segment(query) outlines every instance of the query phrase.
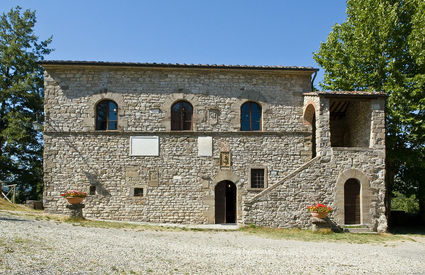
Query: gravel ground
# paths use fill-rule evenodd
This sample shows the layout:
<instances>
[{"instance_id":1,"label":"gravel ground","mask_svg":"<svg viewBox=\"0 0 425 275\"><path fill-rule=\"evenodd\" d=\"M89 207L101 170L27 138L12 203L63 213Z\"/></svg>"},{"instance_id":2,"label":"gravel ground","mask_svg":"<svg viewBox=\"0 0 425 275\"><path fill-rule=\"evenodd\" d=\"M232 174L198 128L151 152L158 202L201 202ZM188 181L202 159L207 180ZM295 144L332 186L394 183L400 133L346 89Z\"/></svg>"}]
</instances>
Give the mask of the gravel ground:
<instances>
[{"instance_id":1,"label":"gravel ground","mask_svg":"<svg viewBox=\"0 0 425 275\"><path fill-rule=\"evenodd\" d=\"M289 273L304 274L404 274L408 273L425 274L425 238L415 237L416 241L404 241L381 244L351 244L339 242L309 242L268 239L239 232L155 231L140 231L120 229L107 229L83 227L52 221L39 221L0 213L0 274L118 274L282 274Z\"/></svg>"}]
</instances>

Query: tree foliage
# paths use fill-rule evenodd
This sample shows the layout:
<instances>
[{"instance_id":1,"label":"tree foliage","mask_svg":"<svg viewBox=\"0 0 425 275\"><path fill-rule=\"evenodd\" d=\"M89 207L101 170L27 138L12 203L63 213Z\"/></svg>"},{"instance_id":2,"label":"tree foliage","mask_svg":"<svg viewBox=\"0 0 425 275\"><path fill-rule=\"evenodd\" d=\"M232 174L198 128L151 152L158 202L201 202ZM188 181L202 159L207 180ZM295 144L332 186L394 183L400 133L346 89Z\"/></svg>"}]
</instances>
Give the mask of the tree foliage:
<instances>
[{"instance_id":1,"label":"tree foliage","mask_svg":"<svg viewBox=\"0 0 425 275\"><path fill-rule=\"evenodd\" d=\"M388 93L387 108L387 167L388 175L396 177L394 181L389 180L389 188L393 191L399 191L407 195L415 194L420 203L421 212L425 214L425 56L425 1L421 0L347 0L347 20L341 24L336 24L329 35L326 42L321 43L319 50L314 53L314 58L319 65L325 69L324 81L319 85L326 90L361 90L384 91Z\"/></svg>"},{"instance_id":2,"label":"tree foliage","mask_svg":"<svg viewBox=\"0 0 425 275\"><path fill-rule=\"evenodd\" d=\"M408 197L405 195L397 191L395 191L391 201L391 210L396 210L403 211L410 214L415 214L418 212L419 208L418 202L416 198L415 194L412 195Z\"/></svg>"},{"instance_id":3,"label":"tree foliage","mask_svg":"<svg viewBox=\"0 0 425 275\"><path fill-rule=\"evenodd\" d=\"M40 198L43 184L42 177L42 155L43 147L41 133L34 129L33 122L37 120L41 121L43 116L43 69L37 62L43 59L43 56L49 54L52 50L48 48L51 38L44 41L39 41L33 30L36 22L35 12L28 10L23 11L19 6L5 14L1 14L0 23L0 181L10 184L17 184L18 197L21 201L28 198Z\"/></svg>"}]
</instances>

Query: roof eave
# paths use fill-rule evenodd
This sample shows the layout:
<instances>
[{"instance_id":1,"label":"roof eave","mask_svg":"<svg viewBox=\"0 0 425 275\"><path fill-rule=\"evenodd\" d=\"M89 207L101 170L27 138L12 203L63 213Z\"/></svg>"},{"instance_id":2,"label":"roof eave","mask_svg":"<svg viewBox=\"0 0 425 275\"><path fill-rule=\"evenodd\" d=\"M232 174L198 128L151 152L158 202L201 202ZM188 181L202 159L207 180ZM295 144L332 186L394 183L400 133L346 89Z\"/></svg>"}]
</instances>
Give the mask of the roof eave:
<instances>
[{"instance_id":1,"label":"roof eave","mask_svg":"<svg viewBox=\"0 0 425 275\"><path fill-rule=\"evenodd\" d=\"M38 62L45 68L61 66L74 66L117 67L132 67L155 68L177 68L210 69L233 70L246 70L269 71L292 71L307 72L311 73L316 72L320 69L310 67L306 67L264 66L256 66L234 65L215 65L201 64L176 64L154 63L141 63L119 62L110 62L88 61L72 61L50 60L45 60Z\"/></svg>"},{"instance_id":2,"label":"roof eave","mask_svg":"<svg viewBox=\"0 0 425 275\"><path fill-rule=\"evenodd\" d=\"M384 92L368 92L368 93L352 91L352 92L341 93L335 92L313 92L305 93L302 95L307 96L317 96L329 98L370 98L387 97L388 95Z\"/></svg>"}]
</instances>

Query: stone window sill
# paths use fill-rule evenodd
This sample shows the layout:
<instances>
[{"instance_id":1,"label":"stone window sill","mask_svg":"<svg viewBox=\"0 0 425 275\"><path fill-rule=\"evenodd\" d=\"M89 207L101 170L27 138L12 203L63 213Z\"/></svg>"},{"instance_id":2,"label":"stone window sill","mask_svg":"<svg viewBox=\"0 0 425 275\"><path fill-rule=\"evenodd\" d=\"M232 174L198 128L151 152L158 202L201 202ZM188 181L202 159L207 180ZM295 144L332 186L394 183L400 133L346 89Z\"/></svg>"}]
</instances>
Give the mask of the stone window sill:
<instances>
[{"instance_id":1,"label":"stone window sill","mask_svg":"<svg viewBox=\"0 0 425 275\"><path fill-rule=\"evenodd\" d=\"M80 130L76 131L59 131L48 129L44 132L47 134L100 134L116 134L139 135L179 135L196 136L205 135L216 136L225 134L230 135L262 136L265 135L277 136L296 135L308 135L311 133L307 131L219 131L221 132L213 131L150 131L132 131L119 129L117 130L96 130L84 131ZM340 147L331 147L334 148L342 148Z\"/></svg>"},{"instance_id":2,"label":"stone window sill","mask_svg":"<svg viewBox=\"0 0 425 275\"><path fill-rule=\"evenodd\" d=\"M255 192L260 192L266 189L267 188L249 188L246 190L250 191Z\"/></svg>"},{"instance_id":3,"label":"stone window sill","mask_svg":"<svg viewBox=\"0 0 425 275\"><path fill-rule=\"evenodd\" d=\"M368 151L373 151L374 149L375 148L365 147L331 147L335 150L338 151L363 151L367 150Z\"/></svg>"}]
</instances>

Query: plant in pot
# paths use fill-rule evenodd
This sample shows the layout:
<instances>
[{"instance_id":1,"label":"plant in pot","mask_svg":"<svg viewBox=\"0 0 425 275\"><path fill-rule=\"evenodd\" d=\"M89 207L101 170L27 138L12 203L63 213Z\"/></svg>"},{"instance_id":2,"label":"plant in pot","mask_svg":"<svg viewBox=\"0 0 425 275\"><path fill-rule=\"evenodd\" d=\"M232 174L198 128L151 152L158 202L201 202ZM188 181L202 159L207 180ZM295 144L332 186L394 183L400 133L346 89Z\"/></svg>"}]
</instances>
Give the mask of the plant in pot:
<instances>
[{"instance_id":1,"label":"plant in pot","mask_svg":"<svg viewBox=\"0 0 425 275\"><path fill-rule=\"evenodd\" d=\"M87 195L87 193L81 191L75 190L68 190L68 191L60 195L63 197L71 204L80 204L84 199Z\"/></svg>"},{"instance_id":2,"label":"plant in pot","mask_svg":"<svg viewBox=\"0 0 425 275\"><path fill-rule=\"evenodd\" d=\"M310 206L307 207L307 208L313 217L320 218L325 218L329 213L333 211L334 210L330 207L320 203Z\"/></svg>"}]
</instances>

